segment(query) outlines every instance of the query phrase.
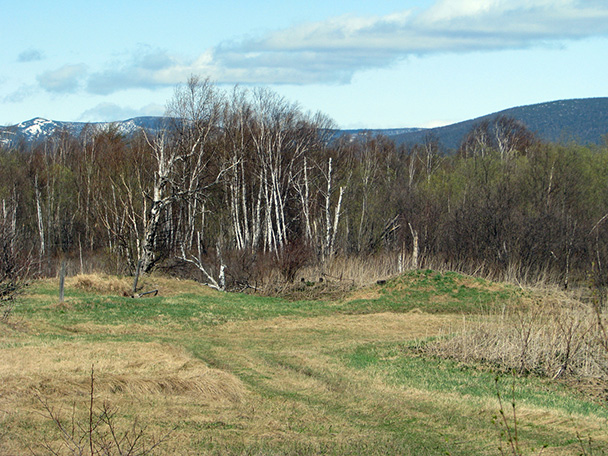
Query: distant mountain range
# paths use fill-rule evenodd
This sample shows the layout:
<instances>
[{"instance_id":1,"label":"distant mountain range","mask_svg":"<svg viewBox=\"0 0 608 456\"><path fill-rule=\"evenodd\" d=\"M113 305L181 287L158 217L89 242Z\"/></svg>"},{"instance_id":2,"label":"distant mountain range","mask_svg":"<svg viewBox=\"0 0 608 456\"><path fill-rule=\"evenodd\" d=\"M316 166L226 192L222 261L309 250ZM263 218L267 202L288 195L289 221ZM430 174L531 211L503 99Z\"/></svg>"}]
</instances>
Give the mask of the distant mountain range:
<instances>
[{"instance_id":1,"label":"distant mountain range","mask_svg":"<svg viewBox=\"0 0 608 456\"><path fill-rule=\"evenodd\" d=\"M423 142L429 133L437 138L444 147L449 150L457 149L463 137L477 124L485 120L490 120L502 115L514 118L522 122L542 140L553 142L566 142L573 141L580 144L600 144L603 140L603 136L608 135L608 97L562 100L511 108L484 116L446 126L434 128L414 128L339 130L335 132L337 136L349 135L354 138L366 134L383 134L399 144L414 144ZM64 130L75 135L80 135L86 125L94 131L104 130L110 127L116 128L119 133L127 135L132 134L142 128L153 132L159 130L166 124L167 118L161 117L136 117L125 121L93 123L53 121L41 118L35 118L19 124L0 128L0 143L34 142L53 135L57 130Z\"/></svg>"},{"instance_id":2,"label":"distant mountain range","mask_svg":"<svg viewBox=\"0 0 608 456\"><path fill-rule=\"evenodd\" d=\"M469 120L442 127L405 132L391 137L395 142L411 144L421 143L429 133L435 135L446 149L457 149L465 135L477 124L485 120L491 120L503 115L514 118L522 122L540 139L549 142L574 142L585 145L602 143L604 135L608 135L608 97L594 98L562 100L511 108Z\"/></svg>"},{"instance_id":3,"label":"distant mountain range","mask_svg":"<svg viewBox=\"0 0 608 456\"><path fill-rule=\"evenodd\" d=\"M66 131L72 135L79 136L85 128L90 128L92 133L102 131L111 127L116 128L118 133L128 135L135 133L141 129L145 129L149 131L155 131L161 129L167 120L165 117L138 117L122 121L112 122L97 122L93 123L77 122L69 122L49 120L42 118L36 118L14 125L6 127L0 127L0 142L6 143L23 141L28 142L34 142L42 140L51 136L58 131Z\"/></svg>"}]
</instances>

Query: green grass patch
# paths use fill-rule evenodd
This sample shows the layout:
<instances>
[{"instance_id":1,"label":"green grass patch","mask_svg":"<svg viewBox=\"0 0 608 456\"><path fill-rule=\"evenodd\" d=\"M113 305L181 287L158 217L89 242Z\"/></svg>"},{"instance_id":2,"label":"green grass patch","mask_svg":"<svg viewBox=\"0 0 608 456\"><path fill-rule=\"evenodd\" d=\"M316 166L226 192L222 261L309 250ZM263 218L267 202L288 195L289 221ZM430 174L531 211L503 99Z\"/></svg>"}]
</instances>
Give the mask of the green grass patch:
<instances>
[{"instance_id":1,"label":"green grass patch","mask_svg":"<svg viewBox=\"0 0 608 456\"><path fill-rule=\"evenodd\" d=\"M328 315L337 313L358 314L385 312L406 312L417 308L429 313L473 313L512 303L518 295L515 289L507 287L497 287L481 279L475 279L451 272L427 271L411 271L389 281L384 285L377 285L378 298L342 300L337 303L320 300L288 301L278 298L244 294L208 293L204 296L193 294L183 294L176 296L160 296L135 299L127 297L95 294L75 288L65 290L65 304L58 304L57 289L48 281L35 284L28 290L28 294L16 308L15 313L29 318L40 319L55 325L73 325L84 322L107 325L131 324L158 325L173 323L192 328L211 326L233 321L274 318L282 316L309 317Z\"/></svg>"},{"instance_id":2,"label":"green grass patch","mask_svg":"<svg viewBox=\"0 0 608 456\"><path fill-rule=\"evenodd\" d=\"M483 399L496 398L497 392L495 379L498 375L500 392L511 400L511 387L512 377L494 372L490 369L479 366L469 366L449 360L422 357L412 353L408 344L373 344L359 346L351 352L344 354L345 361L350 368L371 370L384 376L390 383L428 391L455 394L463 397ZM516 402L523 406L529 406L549 409L560 410L566 414L592 415L608 419L608 410L606 406L590 400L583 395L560 383L537 377L516 377L514 390Z\"/></svg>"},{"instance_id":3,"label":"green grass patch","mask_svg":"<svg viewBox=\"0 0 608 456\"><path fill-rule=\"evenodd\" d=\"M511 433L516 426L520 441L530 454L537 454L538 448L578 448L576 454L584 454L579 439L587 431L576 428L575 421L582 418L606 423L608 419L608 408L561 384L534 377L514 378L510 376L499 376L488 370L474 366L464 366L449 360L423 358L412 354L406 344L369 344L359 346L341 356L346 365L362 373L382 379L390 385L418 392L426 398L417 401L413 409L435 419L425 424L439 431L444 430L447 441L451 442L449 454L455 454L457 436L482 433L502 436L502 445L507 449L508 441L505 435L505 427L500 420L498 397L500 393ZM572 422L570 426L555 427L555 422ZM479 446L470 454L486 454ZM601 443L594 448L601 448L605 443ZM495 450L488 454L496 454Z\"/></svg>"},{"instance_id":4,"label":"green grass patch","mask_svg":"<svg viewBox=\"0 0 608 456\"><path fill-rule=\"evenodd\" d=\"M278 298L255 296L243 294L214 293L203 297L192 294L167 297L161 296L137 299L117 296L94 296L78 291L67 292L64 304L58 304L54 294L46 288L30 291L30 297L25 297L15 311L15 315L44 321L55 326L62 326L89 323L105 325L138 324L142 325L161 326L165 324L177 324L185 328L197 328L217 325L237 321L274 318L282 316L310 316L327 315L332 311L326 303L319 301L305 301L287 302ZM38 294L39 290L43 298Z\"/></svg>"},{"instance_id":5,"label":"green grass patch","mask_svg":"<svg viewBox=\"0 0 608 456\"><path fill-rule=\"evenodd\" d=\"M386 311L403 312L419 309L428 313L460 313L469 314L489 311L507 305L515 305L522 293L510 286L494 284L483 279L470 277L454 272L443 272L428 270L420 270L407 272L394 279L388 281L384 284L377 286L379 294L378 298L354 300L350 302L341 309L345 312L366 313Z\"/></svg>"}]
</instances>

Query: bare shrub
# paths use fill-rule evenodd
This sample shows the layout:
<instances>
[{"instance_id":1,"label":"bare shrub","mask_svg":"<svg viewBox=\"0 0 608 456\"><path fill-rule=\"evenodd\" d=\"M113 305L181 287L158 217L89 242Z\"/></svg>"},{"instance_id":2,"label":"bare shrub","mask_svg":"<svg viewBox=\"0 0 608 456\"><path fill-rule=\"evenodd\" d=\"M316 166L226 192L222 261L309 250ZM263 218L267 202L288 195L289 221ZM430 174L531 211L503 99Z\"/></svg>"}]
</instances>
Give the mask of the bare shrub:
<instances>
[{"instance_id":1,"label":"bare shrub","mask_svg":"<svg viewBox=\"0 0 608 456\"><path fill-rule=\"evenodd\" d=\"M469 325L467 329L453 336L427 344L421 349L430 354L457 359L464 362L483 362L505 371L514 371L520 374L534 374L555 379L559 377L577 379L596 379L608 383L608 351L607 334L602 322L606 321L606 312L597 310L591 305L564 293L553 292L533 299L528 305L513 309L504 309L502 313L489 316Z\"/></svg>"},{"instance_id":2,"label":"bare shrub","mask_svg":"<svg viewBox=\"0 0 608 456\"><path fill-rule=\"evenodd\" d=\"M510 414L504 406L503 396L500 389L499 382L499 377L495 377L495 384L496 394L499 404L498 414L492 417L492 421L502 438L500 442L499 450L501 455L511 454L513 456L522 456L523 454L520 445L518 431L518 424L515 399L515 379L513 382L511 390L512 396ZM507 445L504 445L503 439L506 440Z\"/></svg>"},{"instance_id":3,"label":"bare shrub","mask_svg":"<svg viewBox=\"0 0 608 456\"><path fill-rule=\"evenodd\" d=\"M256 285L260 280L259 268L257 266L259 262L260 254L249 249L235 249L227 251L224 255L224 260L226 267L226 289L230 291L243 291L252 288L256 288Z\"/></svg>"},{"instance_id":4,"label":"bare shrub","mask_svg":"<svg viewBox=\"0 0 608 456\"><path fill-rule=\"evenodd\" d=\"M313 250L309 245L302 241L298 241L296 242L290 242L283 247L279 254L277 265L285 281L290 282L294 281L298 273L303 267L311 262L313 257Z\"/></svg>"},{"instance_id":5,"label":"bare shrub","mask_svg":"<svg viewBox=\"0 0 608 456\"><path fill-rule=\"evenodd\" d=\"M221 282L221 275L223 274L224 290L240 292L249 289L255 289L263 281L264 271L268 265L273 264L277 259L268 261L269 255L252 251L248 249L230 249L221 253L221 257L215 249L198 256L191 256L192 261L186 261L182 258L169 259L159 266L159 269L168 275L180 279L187 279L208 285L210 280L201 269L202 266L212 277L217 277L218 287Z\"/></svg>"},{"instance_id":6,"label":"bare shrub","mask_svg":"<svg viewBox=\"0 0 608 456\"><path fill-rule=\"evenodd\" d=\"M94 370L92 366L91 371L89 392L86 414L77 416L76 405L74 404L70 418L65 420L60 413L53 409L47 400L38 395L37 398L43 408L46 415L53 423L58 436L59 444L45 441L40 444L45 453L56 456L67 455L90 456L96 455L121 456L150 455L168 438L172 431L159 438L145 436L145 427L140 426L136 418L129 426L119 426L117 418L117 410L105 401L97 411L95 400L95 381ZM38 454L33 448L29 449L34 455Z\"/></svg>"},{"instance_id":7,"label":"bare shrub","mask_svg":"<svg viewBox=\"0 0 608 456\"><path fill-rule=\"evenodd\" d=\"M18 245L16 236L11 228L4 223L0 222L0 321L7 321L15 306L16 298L19 294L27 285L27 279L29 275L30 266L30 262L25 250Z\"/></svg>"}]
</instances>

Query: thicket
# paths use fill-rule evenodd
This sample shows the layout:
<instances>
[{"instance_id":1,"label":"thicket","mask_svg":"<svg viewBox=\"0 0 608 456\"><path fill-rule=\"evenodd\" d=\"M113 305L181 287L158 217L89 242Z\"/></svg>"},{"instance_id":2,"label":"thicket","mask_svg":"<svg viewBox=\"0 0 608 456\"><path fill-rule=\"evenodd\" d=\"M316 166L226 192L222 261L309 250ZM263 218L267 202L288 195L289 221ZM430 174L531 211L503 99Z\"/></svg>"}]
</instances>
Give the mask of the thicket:
<instances>
[{"instance_id":1,"label":"thicket","mask_svg":"<svg viewBox=\"0 0 608 456\"><path fill-rule=\"evenodd\" d=\"M145 272L159 267L196 277L218 288L241 288L269 277L269 270L279 271L283 280L299 280L298 272L304 265L327 265L334 259L384 255L394 261L395 271L410 266L444 266L452 269L520 280L550 279L565 286L579 281L605 287L608 247L608 147L545 144L514 119L500 118L476 126L465 138L459 150L447 154L431 135L423 144L398 146L383 136L335 137L331 122L322 115L305 113L296 105L267 90L221 92L211 83L194 78L177 90L169 105L167 128L162 133L141 132L125 136L115 127L99 130L88 126L77 137L61 131L41 142L4 145L0 151L0 195L3 232L36 258L39 275L54 275L58 257L70 259L72 267L86 273L94 270L117 274L133 274L139 266Z\"/></svg>"}]
</instances>

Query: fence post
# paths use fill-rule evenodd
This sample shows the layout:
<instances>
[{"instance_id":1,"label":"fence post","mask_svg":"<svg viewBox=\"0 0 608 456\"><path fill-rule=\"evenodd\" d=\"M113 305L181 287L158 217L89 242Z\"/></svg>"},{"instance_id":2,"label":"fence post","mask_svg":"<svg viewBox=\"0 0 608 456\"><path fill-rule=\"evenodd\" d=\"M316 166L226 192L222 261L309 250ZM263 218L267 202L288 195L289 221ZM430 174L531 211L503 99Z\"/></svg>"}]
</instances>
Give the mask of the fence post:
<instances>
[{"instance_id":1,"label":"fence post","mask_svg":"<svg viewBox=\"0 0 608 456\"><path fill-rule=\"evenodd\" d=\"M59 302L62 303L64 302L64 289L66 270L66 264L65 260L62 260L61 263L60 273L59 292Z\"/></svg>"},{"instance_id":2,"label":"fence post","mask_svg":"<svg viewBox=\"0 0 608 456\"><path fill-rule=\"evenodd\" d=\"M140 271L142 262L141 260L139 261L138 261L134 279L133 287L132 292L132 296L135 297L137 290L138 280L140 275Z\"/></svg>"}]
</instances>

